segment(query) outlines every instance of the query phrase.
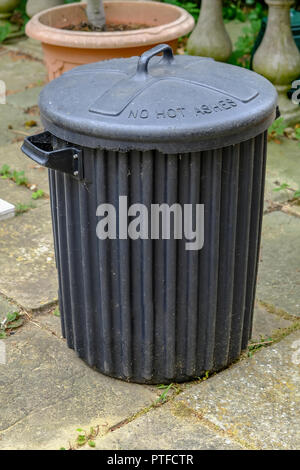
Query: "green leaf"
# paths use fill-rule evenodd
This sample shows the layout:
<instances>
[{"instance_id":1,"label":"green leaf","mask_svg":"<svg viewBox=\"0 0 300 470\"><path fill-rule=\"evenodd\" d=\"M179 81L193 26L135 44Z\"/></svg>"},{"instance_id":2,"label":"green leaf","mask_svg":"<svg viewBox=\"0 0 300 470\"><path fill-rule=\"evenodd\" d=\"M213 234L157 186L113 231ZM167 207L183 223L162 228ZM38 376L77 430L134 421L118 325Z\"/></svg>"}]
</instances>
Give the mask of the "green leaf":
<instances>
[{"instance_id":1,"label":"green leaf","mask_svg":"<svg viewBox=\"0 0 300 470\"><path fill-rule=\"evenodd\" d=\"M77 438L77 444L80 446L84 445L87 441L87 439L85 435L79 435Z\"/></svg>"},{"instance_id":2,"label":"green leaf","mask_svg":"<svg viewBox=\"0 0 300 470\"><path fill-rule=\"evenodd\" d=\"M7 322L12 322L16 320L17 320L17 319L19 315L19 313L17 312L13 312L15 313L9 313L6 318Z\"/></svg>"},{"instance_id":3,"label":"green leaf","mask_svg":"<svg viewBox=\"0 0 300 470\"><path fill-rule=\"evenodd\" d=\"M38 190L32 194L32 199L36 200L43 197L44 195L44 191L40 190Z\"/></svg>"},{"instance_id":4,"label":"green leaf","mask_svg":"<svg viewBox=\"0 0 300 470\"><path fill-rule=\"evenodd\" d=\"M295 190L294 197L295 198L300 198L300 189L296 191Z\"/></svg>"},{"instance_id":5,"label":"green leaf","mask_svg":"<svg viewBox=\"0 0 300 470\"><path fill-rule=\"evenodd\" d=\"M27 212L31 209L29 208L35 208L35 205L31 204L32 205L26 205L19 203L17 204L16 205L16 212L15 210L16 215L19 215Z\"/></svg>"},{"instance_id":6,"label":"green leaf","mask_svg":"<svg viewBox=\"0 0 300 470\"><path fill-rule=\"evenodd\" d=\"M19 319L11 323L8 323L7 328L10 329L15 329L19 328L24 324L24 320L21 318L19 318Z\"/></svg>"},{"instance_id":7,"label":"green leaf","mask_svg":"<svg viewBox=\"0 0 300 470\"><path fill-rule=\"evenodd\" d=\"M27 179L25 176L25 172L24 171L16 172L18 171L13 171L12 178L15 183L20 186L23 185L27 185L28 180Z\"/></svg>"},{"instance_id":8,"label":"green leaf","mask_svg":"<svg viewBox=\"0 0 300 470\"><path fill-rule=\"evenodd\" d=\"M158 402L164 403L166 399L168 393L171 388L172 386L173 388L173 384L171 384L173 383L169 384L165 390L160 396L158 399Z\"/></svg>"},{"instance_id":9,"label":"green leaf","mask_svg":"<svg viewBox=\"0 0 300 470\"><path fill-rule=\"evenodd\" d=\"M54 316L59 317L60 317L60 312L58 308L56 308L53 313ZM80 432L83 430L79 431Z\"/></svg>"},{"instance_id":10,"label":"green leaf","mask_svg":"<svg viewBox=\"0 0 300 470\"><path fill-rule=\"evenodd\" d=\"M1 169L0 172L1 176L3 174L9 173L10 171L10 167L6 164L4 164Z\"/></svg>"},{"instance_id":11,"label":"green leaf","mask_svg":"<svg viewBox=\"0 0 300 470\"><path fill-rule=\"evenodd\" d=\"M289 188L289 184L285 183L282 184L278 187L273 189L274 192L278 192Z\"/></svg>"},{"instance_id":12,"label":"green leaf","mask_svg":"<svg viewBox=\"0 0 300 470\"><path fill-rule=\"evenodd\" d=\"M89 442L88 440L88 444L91 448L95 448L96 447L96 443L95 442L90 440Z\"/></svg>"},{"instance_id":13,"label":"green leaf","mask_svg":"<svg viewBox=\"0 0 300 470\"><path fill-rule=\"evenodd\" d=\"M286 124L283 117L280 117L272 123L273 124L269 127L268 132L269 135L282 136L284 133L286 126Z\"/></svg>"},{"instance_id":14,"label":"green leaf","mask_svg":"<svg viewBox=\"0 0 300 470\"><path fill-rule=\"evenodd\" d=\"M11 26L9 22L6 22L0 25L0 43L4 41L8 36L11 30Z\"/></svg>"}]
</instances>

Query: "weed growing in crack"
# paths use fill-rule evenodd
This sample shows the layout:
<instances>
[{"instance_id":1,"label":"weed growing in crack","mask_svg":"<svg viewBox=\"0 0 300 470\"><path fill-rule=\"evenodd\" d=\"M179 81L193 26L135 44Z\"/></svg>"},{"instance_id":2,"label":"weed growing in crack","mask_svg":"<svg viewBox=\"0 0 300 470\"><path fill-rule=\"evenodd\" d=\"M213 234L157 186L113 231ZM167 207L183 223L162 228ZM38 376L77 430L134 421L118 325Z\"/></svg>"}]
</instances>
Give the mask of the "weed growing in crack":
<instances>
[{"instance_id":1,"label":"weed growing in crack","mask_svg":"<svg viewBox=\"0 0 300 470\"><path fill-rule=\"evenodd\" d=\"M28 185L28 181L26 177L25 178L25 173L24 171L20 171L12 170L9 166L5 164L0 170L0 175L2 179L9 179L15 182L17 185L22 186L22 185L26 186Z\"/></svg>"},{"instance_id":2,"label":"weed growing in crack","mask_svg":"<svg viewBox=\"0 0 300 470\"><path fill-rule=\"evenodd\" d=\"M44 191L42 190L38 190L34 192L33 191L32 198L34 200L36 200L44 197Z\"/></svg>"},{"instance_id":3,"label":"weed growing in crack","mask_svg":"<svg viewBox=\"0 0 300 470\"><path fill-rule=\"evenodd\" d=\"M8 336L12 334L12 331L19 328L24 324L24 320L19 312L15 312L7 314L6 318L0 323L0 339L4 339Z\"/></svg>"},{"instance_id":4,"label":"weed growing in crack","mask_svg":"<svg viewBox=\"0 0 300 470\"><path fill-rule=\"evenodd\" d=\"M92 448L95 448L96 446L94 439L98 436L100 428L98 425L96 428L92 427L90 428L89 432L85 431L81 428L77 429L78 434L79 433L77 437L76 442L77 447L81 447L87 444Z\"/></svg>"},{"instance_id":5,"label":"weed growing in crack","mask_svg":"<svg viewBox=\"0 0 300 470\"><path fill-rule=\"evenodd\" d=\"M261 348L269 346L274 343L273 337L272 339L271 337L265 338L261 337L260 341L259 342L251 343L249 344L248 349L248 357L252 357L254 352L255 352L261 349Z\"/></svg>"},{"instance_id":6,"label":"weed growing in crack","mask_svg":"<svg viewBox=\"0 0 300 470\"><path fill-rule=\"evenodd\" d=\"M33 204L25 205L27 204L17 203L15 209L15 215L20 215L29 211L30 209L35 208L37 207Z\"/></svg>"},{"instance_id":7,"label":"weed growing in crack","mask_svg":"<svg viewBox=\"0 0 300 470\"><path fill-rule=\"evenodd\" d=\"M172 383L168 385L158 385L157 388L163 391L156 401L155 403L158 404L162 404L166 402L169 397L168 398L168 394L172 389L177 395L180 391L180 387L173 383Z\"/></svg>"},{"instance_id":8,"label":"weed growing in crack","mask_svg":"<svg viewBox=\"0 0 300 470\"><path fill-rule=\"evenodd\" d=\"M60 312L58 308L57 308L53 311L53 315L57 317L60 317Z\"/></svg>"},{"instance_id":9,"label":"weed growing in crack","mask_svg":"<svg viewBox=\"0 0 300 470\"><path fill-rule=\"evenodd\" d=\"M300 188L296 189L292 188L288 183L282 183L277 187L272 190L275 192L279 192L285 190L289 191L291 192L291 196L290 200L296 200L300 198Z\"/></svg>"}]
</instances>

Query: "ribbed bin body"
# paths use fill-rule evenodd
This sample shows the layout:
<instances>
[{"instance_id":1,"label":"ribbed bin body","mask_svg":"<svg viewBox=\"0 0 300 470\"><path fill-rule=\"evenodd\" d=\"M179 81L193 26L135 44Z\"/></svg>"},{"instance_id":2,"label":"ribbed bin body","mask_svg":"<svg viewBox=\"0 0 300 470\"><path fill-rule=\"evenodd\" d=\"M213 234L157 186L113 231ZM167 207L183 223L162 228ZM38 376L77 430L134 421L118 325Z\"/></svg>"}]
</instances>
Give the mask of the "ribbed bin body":
<instances>
[{"instance_id":1,"label":"ribbed bin body","mask_svg":"<svg viewBox=\"0 0 300 470\"><path fill-rule=\"evenodd\" d=\"M185 381L223 368L238 358L242 350L246 348L251 333L261 229L266 151L266 133L245 142L220 149L194 153L168 155L153 151L121 153L83 148L84 180L80 181L66 174L50 169L50 185L56 256L59 279L60 301L63 333L68 343L89 365L110 376L140 383L164 383ZM128 204L142 203L150 209L151 204L204 204L204 247L198 251L186 251L185 240L99 240L96 235L96 227L99 219L96 215L97 207L103 203L112 203L118 208L119 196L128 196ZM63 147L67 143L55 138L54 147Z\"/></svg>"}]
</instances>

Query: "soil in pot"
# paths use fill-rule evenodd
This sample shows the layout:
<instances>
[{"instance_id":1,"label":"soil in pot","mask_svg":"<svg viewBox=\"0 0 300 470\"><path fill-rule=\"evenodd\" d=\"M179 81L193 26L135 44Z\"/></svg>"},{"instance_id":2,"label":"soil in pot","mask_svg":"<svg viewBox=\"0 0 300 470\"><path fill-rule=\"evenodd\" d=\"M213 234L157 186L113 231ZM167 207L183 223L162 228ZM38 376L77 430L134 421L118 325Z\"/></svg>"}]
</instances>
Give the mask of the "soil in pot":
<instances>
[{"instance_id":1,"label":"soil in pot","mask_svg":"<svg viewBox=\"0 0 300 470\"><path fill-rule=\"evenodd\" d=\"M82 22L76 25L72 24L64 27L61 29L73 31L94 32L112 32L131 31L145 29L152 27L144 24L136 24L132 23L126 24L119 24L113 23L107 24L103 30L100 28L96 27L89 23L85 22Z\"/></svg>"}]
</instances>

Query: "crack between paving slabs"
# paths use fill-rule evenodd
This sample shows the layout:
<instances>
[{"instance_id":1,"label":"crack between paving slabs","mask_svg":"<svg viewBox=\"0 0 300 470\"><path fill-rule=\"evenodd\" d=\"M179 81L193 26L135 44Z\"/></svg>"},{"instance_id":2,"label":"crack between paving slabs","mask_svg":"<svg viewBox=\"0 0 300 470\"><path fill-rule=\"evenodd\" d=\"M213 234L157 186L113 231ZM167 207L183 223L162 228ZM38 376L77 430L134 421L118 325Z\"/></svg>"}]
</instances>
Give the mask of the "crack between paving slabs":
<instances>
[{"instance_id":1,"label":"crack between paving slabs","mask_svg":"<svg viewBox=\"0 0 300 470\"><path fill-rule=\"evenodd\" d=\"M258 305L266 309L269 314L276 316L292 322L296 322L300 321L299 317L295 315L291 314L290 314L286 311L285 310L276 308L275 306L269 303L259 299L257 299Z\"/></svg>"},{"instance_id":2,"label":"crack between paving slabs","mask_svg":"<svg viewBox=\"0 0 300 470\"><path fill-rule=\"evenodd\" d=\"M184 407L200 421L203 426L212 431L220 437L228 439L246 449L253 450L259 450L259 448L242 440L238 438L228 431L224 430L207 419L188 406L188 404L183 400L180 405ZM147 414L151 411L155 409L163 406L173 402L176 397L186 390L180 390L179 392L175 393L171 397L167 398L164 403L160 403L154 402L148 407L144 408L135 414L128 418L123 420L115 425L108 428L107 431L102 434L99 439L100 444L102 439L110 433L118 430L133 422L137 419ZM186 385L192 385L191 383Z\"/></svg>"},{"instance_id":3,"label":"crack between paving slabs","mask_svg":"<svg viewBox=\"0 0 300 470\"><path fill-rule=\"evenodd\" d=\"M295 205L295 201L296 200L292 199L282 203L275 203L271 202L270 206L266 209L264 210L263 214L264 216L273 212L281 212L288 215L292 216L296 218L300 218L300 214L293 212L293 210L292 206Z\"/></svg>"}]
</instances>

